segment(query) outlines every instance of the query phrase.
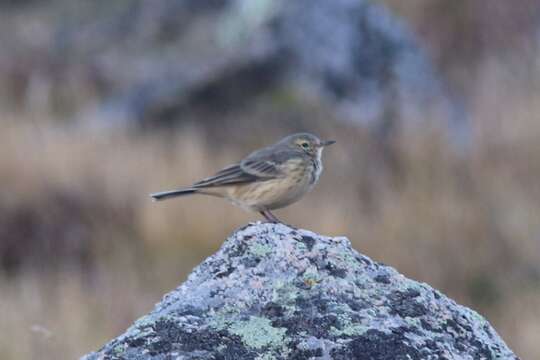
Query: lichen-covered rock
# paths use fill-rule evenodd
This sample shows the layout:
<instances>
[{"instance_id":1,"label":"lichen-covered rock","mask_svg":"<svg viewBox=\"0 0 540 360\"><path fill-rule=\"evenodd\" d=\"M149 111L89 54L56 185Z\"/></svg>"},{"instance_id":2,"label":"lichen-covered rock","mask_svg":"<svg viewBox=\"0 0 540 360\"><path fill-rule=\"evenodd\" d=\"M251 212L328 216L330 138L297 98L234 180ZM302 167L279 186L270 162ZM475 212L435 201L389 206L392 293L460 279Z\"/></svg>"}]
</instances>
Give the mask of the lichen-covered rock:
<instances>
[{"instance_id":1,"label":"lichen-covered rock","mask_svg":"<svg viewBox=\"0 0 540 360\"><path fill-rule=\"evenodd\" d=\"M278 224L256 223L236 231L223 245L221 249L195 269L184 284L164 297L152 312L138 320L122 335L110 342L97 352L86 356L85 360L104 359L345 359L518 359L485 319L473 311L461 306L427 285L406 278L390 267L377 263L353 250L348 240L342 237L328 237Z\"/></svg>"}]
</instances>

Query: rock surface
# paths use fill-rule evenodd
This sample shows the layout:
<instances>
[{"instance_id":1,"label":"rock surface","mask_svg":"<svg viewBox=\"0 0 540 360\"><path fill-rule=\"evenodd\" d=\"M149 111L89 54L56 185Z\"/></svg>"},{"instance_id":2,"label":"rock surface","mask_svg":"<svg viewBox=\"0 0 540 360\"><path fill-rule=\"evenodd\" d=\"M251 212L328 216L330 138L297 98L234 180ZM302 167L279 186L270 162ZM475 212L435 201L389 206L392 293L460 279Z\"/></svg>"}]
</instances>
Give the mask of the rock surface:
<instances>
[{"instance_id":1,"label":"rock surface","mask_svg":"<svg viewBox=\"0 0 540 360\"><path fill-rule=\"evenodd\" d=\"M518 359L486 320L475 312L456 303L428 285L408 279L392 268L373 261L352 249L349 241L342 237L328 237L278 224L255 223L235 232L223 245L220 250L197 267L183 285L165 296L152 312L138 320L122 335L111 341L97 352L86 355L85 360L104 359L352 359Z\"/></svg>"}]
</instances>

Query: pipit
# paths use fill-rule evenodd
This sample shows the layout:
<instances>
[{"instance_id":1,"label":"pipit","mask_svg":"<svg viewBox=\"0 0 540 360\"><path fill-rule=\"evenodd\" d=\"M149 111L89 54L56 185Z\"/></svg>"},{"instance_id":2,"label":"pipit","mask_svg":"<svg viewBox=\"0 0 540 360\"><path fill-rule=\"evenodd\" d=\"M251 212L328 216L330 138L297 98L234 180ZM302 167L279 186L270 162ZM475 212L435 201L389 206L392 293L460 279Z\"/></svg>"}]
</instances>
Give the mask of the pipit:
<instances>
[{"instance_id":1,"label":"pipit","mask_svg":"<svg viewBox=\"0 0 540 360\"><path fill-rule=\"evenodd\" d=\"M334 141L322 141L314 135L307 133L300 133L288 136L271 146L257 150L252 153L238 163L226 167L212 176L199 181L188 187L175 190L155 193L149 195L156 201L182 196L196 194L202 194L224 198L243 209L261 213L269 222L281 222L278 218L272 214L271 210L282 208L297 201L305 194L312 189L317 182L323 169L321 158L323 148L336 142Z\"/></svg>"}]
</instances>

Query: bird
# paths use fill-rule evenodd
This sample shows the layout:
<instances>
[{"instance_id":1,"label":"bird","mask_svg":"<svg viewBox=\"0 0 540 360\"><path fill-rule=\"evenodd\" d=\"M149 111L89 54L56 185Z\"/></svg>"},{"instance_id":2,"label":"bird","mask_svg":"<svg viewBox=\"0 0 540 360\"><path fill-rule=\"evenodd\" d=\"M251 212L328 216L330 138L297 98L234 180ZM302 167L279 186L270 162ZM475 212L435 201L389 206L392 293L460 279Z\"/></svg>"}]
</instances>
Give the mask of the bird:
<instances>
[{"instance_id":1,"label":"bird","mask_svg":"<svg viewBox=\"0 0 540 360\"><path fill-rule=\"evenodd\" d=\"M313 134L307 133L297 133L285 137L273 145L254 151L239 162L226 167L211 176L194 183L188 187L168 191L158 192L150 194L151 198L156 201L197 194L213 196L227 199L233 204L245 210L260 213L268 222L277 223L282 222L270 211L285 207L299 200L316 185L319 179L323 169L321 157L324 148L337 142L333 140L323 141Z\"/></svg>"}]
</instances>

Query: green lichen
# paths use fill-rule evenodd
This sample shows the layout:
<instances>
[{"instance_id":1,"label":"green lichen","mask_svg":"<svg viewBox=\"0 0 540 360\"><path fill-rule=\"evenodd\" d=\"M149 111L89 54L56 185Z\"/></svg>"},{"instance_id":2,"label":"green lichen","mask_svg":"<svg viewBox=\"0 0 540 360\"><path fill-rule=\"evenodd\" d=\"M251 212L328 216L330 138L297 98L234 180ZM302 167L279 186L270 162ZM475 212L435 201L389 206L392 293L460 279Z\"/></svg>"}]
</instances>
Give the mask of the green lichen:
<instances>
[{"instance_id":1,"label":"green lichen","mask_svg":"<svg viewBox=\"0 0 540 360\"><path fill-rule=\"evenodd\" d=\"M132 334L133 335L138 335L142 333L144 334L147 333L149 328L150 328L150 330L154 320L149 316L143 316L135 321L134 324L129 327L128 332Z\"/></svg>"},{"instance_id":2,"label":"green lichen","mask_svg":"<svg viewBox=\"0 0 540 360\"><path fill-rule=\"evenodd\" d=\"M231 324L232 320L231 320L239 311L231 306L225 306L217 312L213 313L211 317L209 322L209 326L219 331L226 329Z\"/></svg>"},{"instance_id":3,"label":"green lichen","mask_svg":"<svg viewBox=\"0 0 540 360\"><path fill-rule=\"evenodd\" d=\"M264 244L258 243L254 243L249 249L250 252L254 255L259 257L263 257L269 254L273 251L272 247L269 246Z\"/></svg>"},{"instance_id":4,"label":"green lichen","mask_svg":"<svg viewBox=\"0 0 540 360\"><path fill-rule=\"evenodd\" d=\"M123 344L120 344L115 347L114 346L113 352L115 356L119 356L123 354L126 350L128 346L127 345L126 343L121 343Z\"/></svg>"},{"instance_id":5,"label":"green lichen","mask_svg":"<svg viewBox=\"0 0 540 360\"><path fill-rule=\"evenodd\" d=\"M418 328L422 328L421 322L420 319L416 318L408 317L406 317L403 319L405 323L411 327Z\"/></svg>"},{"instance_id":6,"label":"green lichen","mask_svg":"<svg viewBox=\"0 0 540 360\"><path fill-rule=\"evenodd\" d=\"M304 284L311 288L317 284L322 280L320 275L315 267L311 267L306 270L302 276L302 277Z\"/></svg>"},{"instance_id":7,"label":"green lichen","mask_svg":"<svg viewBox=\"0 0 540 360\"><path fill-rule=\"evenodd\" d=\"M282 281L278 280L275 284L272 294L272 301L283 306L287 308L291 305L291 309L294 309L295 305L295 301L299 296L297 288L290 283L286 283Z\"/></svg>"},{"instance_id":8,"label":"green lichen","mask_svg":"<svg viewBox=\"0 0 540 360\"><path fill-rule=\"evenodd\" d=\"M372 318L376 318L377 316L378 315L376 310L374 309L367 309L364 311L367 317ZM388 308L386 307L379 309L381 310L386 313L387 313Z\"/></svg>"},{"instance_id":9,"label":"green lichen","mask_svg":"<svg viewBox=\"0 0 540 360\"><path fill-rule=\"evenodd\" d=\"M351 309L346 305L335 305L334 310L339 315L337 315L340 326L340 329L333 327L331 328L330 333L335 336L356 336L364 334L370 327L357 323L353 323L350 316L348 312L342 312Z\"/></svg>"},{"instance_id":10,"label":"green lichen","mask_svg":"<svg viewBox=\"0 0 540 360\"><path fill-rule=\"evenodd\" d=\"M340 303L333 301L329 301L329 302L328 306L331 308L332 312L338 315L338 319L341 316L347 316L348 318L348 313L352 310L348 304L344 303Z\"/></svg>"},{"instance_id":11,"label":"green lichen","mask_svg":"<svg viewBox=\"0 0 540 360\"><path fill-rule=\"evenodd\" d=\"M264 318L251 316L248 321L240 321L233 324L229 327L229 332L238 336L239 336L246 345L252 348L259 349L265 347L270 347L272 348L279 347L283 342L284 337L287 330L286 328L276 328L271 325L271 320Z\"/></svg>"},{"instance_id":12,"label":"green lichen","mask_svg":"<svg viewBox=\"0 0 540 360\"><path fill-rule=\"evenodd\" d=\"M308 251L308 247L303 242L299 241L297 241L297 243L295 245L296 249L300 250L301 251Z\"/></svg>"},{"instance_id":13,"label":"green lichen","mask_svg":"<svg viewBox=\"0 0 540 360\"><path fill-rule=\"evenodd\" d=\"M254 359L257 360L277 360L275 359L277 358L270 354L261 354Z\"/></svg>"},{"instance_id":14,"label":"green lichen","mask_svg":"<svg viewBox=\"0 0 540 360\"><path fill-rule=\"evenodd\" d=\"M351 253L347 252L342 252L344 253L340 253L336 254L336 258L342 263L346 265L347 265L347 269L354 271L360 268L358 262L354 256Z\"/></svg>"},{"instance_id":15,"label":"green lichen","mask_svg":"<svg viewBox=\"0 0 540 360\"><path fill-rule=\"evenodd\" d=\"M334 327L331 328L330 333L335 336L358 336L363 334L369 330L369 327L367 326L362 325L358 324L350 324L340 329L338 329Z\"/></svg>"}]
</instances>

